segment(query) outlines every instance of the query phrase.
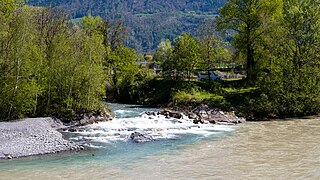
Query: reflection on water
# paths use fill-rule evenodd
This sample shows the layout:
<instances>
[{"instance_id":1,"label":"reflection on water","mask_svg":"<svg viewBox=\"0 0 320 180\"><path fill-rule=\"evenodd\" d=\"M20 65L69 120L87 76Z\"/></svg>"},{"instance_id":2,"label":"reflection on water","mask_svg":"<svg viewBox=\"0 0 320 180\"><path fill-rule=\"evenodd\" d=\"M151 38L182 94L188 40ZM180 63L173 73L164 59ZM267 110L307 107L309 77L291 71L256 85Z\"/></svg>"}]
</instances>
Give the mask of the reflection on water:
<instances>
[{"instance_id":1,"label":"reflection on water","mask_svg":"<svg viewBox=\"0 0 320 180\"><path fill-rule=\"evenodd\" d=\"M124 167L115 165L104 161L79 161L68 166L54 166L47 168L15 169L13 166L11 170L0 171L0 179L320 179L320 118L315 118L306 120L261 122L251 122L237 127L232 135L226 136L220 136L213 141L207 140L184 145L177 150L164 150L158 153L151 155L139 160L133 160Z\"/></svg>"}]
</instances>

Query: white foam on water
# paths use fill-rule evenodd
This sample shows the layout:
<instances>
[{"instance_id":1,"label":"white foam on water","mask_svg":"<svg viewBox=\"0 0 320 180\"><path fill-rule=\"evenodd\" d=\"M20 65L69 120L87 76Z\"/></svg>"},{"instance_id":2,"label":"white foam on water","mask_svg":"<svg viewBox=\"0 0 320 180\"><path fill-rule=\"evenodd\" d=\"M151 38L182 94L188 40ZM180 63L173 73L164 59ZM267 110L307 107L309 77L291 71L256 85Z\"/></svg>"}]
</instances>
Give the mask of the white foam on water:
<instances>
[{"instance_id":1,"label":"white foam on water","mask_svg":"<svg viewBox=\"0 0 320 180\"><path fill-rule=\"evenodd\" d=\"M114 113L116 116L117 117L121 117L135 113L135 111L129 110L125 110L119 109L121 110L115 110Z\"/></svg>"},{"instance_id":2,"label":"white foam on water","mask_svg":"<svg viewBox=\"0 0 320 180\"><path fill-rule=\"evenodd\" d=\"M84 127L83 132L77 132L73 133L77 135L74 140L89 142L105 143L109 143L117 141L129 141L131 133L138 132L150 136L155 140L168 139L174 139L182 135L187 134L192 134L201 136L206 137L212 135L230 131L233 131L233 127L224 125L216 125L208 123L206 124L194 124L192 119L190 119L185 116L181 119L167 118L161 115L153 116L149 116L142 113L140 117L126 118L115 118L114 120L106 122L102 122ZM125 113L125 111L117 110L119 114L119 112Z\"/></svg>"},{"instance_id":3,"label":"white foam on water","mask_svg":"<svg viewBox=\"0 0 320 180\"><path fill-rule=\"evenodd\" d=\"M117 113L120 114L131 113L134 111L126 110L117 110L113 112L117 114Z\"/></svg>"}]
</instances>

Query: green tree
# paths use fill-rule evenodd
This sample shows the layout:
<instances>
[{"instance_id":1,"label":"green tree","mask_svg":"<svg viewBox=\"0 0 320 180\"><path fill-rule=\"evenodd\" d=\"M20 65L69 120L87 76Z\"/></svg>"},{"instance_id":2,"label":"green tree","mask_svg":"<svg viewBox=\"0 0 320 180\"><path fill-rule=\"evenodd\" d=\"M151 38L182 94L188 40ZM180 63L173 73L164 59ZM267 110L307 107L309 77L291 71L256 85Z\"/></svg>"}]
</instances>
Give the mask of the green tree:
<instances>
[{"instance_id":1,"label":"green tree","mask_svg":"<svg viewBox=\"0 0 320 180\"><path fill-rule=\"evenodd\" d=\"M58 110L58 104L63 100L62 92L61 87L62 89L61 83L62 83L58 77L59 76L63 75L59 72L63 70L62 66L62 62L69 59L65 59L69 49L68 47L70 43L65 39L69 37L68 35L67 18L66 14L61 11L57 9L44 7L45 8L35 8L33 16L34 16L34 22L33 20L35 26L34 30L37 35L36 36L37 39L36 44L40 49L41 55L44 61L39 65L42 65L40 78L38 83L44 86L44 93L39 99L39 108L40 114L48 115L52 114L54 110ZM57 87L59 84L59 88ZM55 89L58 88L59 90Z\"/></svg>"},{"instance_id":2,"label":"green tree","mask_svg":"<svg viewBox=\"0 0 320 180\"><path fill-rule=\"evenodd\" d=\"M320 12L319 0L314 1L310 0L303 1L297 0L284 1L282 12L283 16L279 18L277 22L272 25L274 31L265 37L265 45L263 49L264 53L267 54L265 61L264 66L268 71L259 84L259 96L254 99L250 100L251 105L248 111L256 117L261 117L261 115L267 117L292 117L316 114L320 112L320 52Z\"/></svg>"},{"instance_id":3,"label":"green tree","mask_svg":"<svg viewBox=\"0 0 320 180\"><path fill-rule=\"evenodd\" d=\"M104 48L104 52L100 52L101 55L104 55L104 60L103 64L105 69L105 73L111 83L114 98L118 99L126 96L130 89L134 83L136 79L136 75L140 73L137 62L137 56L136 52L132 49L127 47L123 44L127 34L127 31L123 24L123 20L119 20L109 24L109 21L104 21L99 17L93 17L90 15L87 16L82 19L82 26L85 28L88 35L101 36L103 41L102 40L102 44ZM93 47L92 51L96 51L98 49L96 47L92 46Z\"/></svg>"},{"instance_id":4,"label":"green tree","mask_svg":"<svg viewBox=\"0 0 320 180\"><path fill-rule=\"evenodd\" d=\"M83 109L92 110L100 108L100 103L105 96L105 90L106 76L103 63L104 63L104 57L105 50L103 44L103 36L97 32L92 33L86 29L78 29L75 34L71 35L72 48L70 60L65 66L69 67L65 71L66 73L71 72L71 74L68 74L69 81L66 81L71 84L67 86L68 90L68 103L70 99L74 109Z\"/></svg>"},{"instance_id":5,"label":"green tree","mask_svg":"<svg viewBox=\"0 0 320 180\"><path fill-rule=\"evenodd\" d=\"M0 28L0 100L0 120L9 119L20 118L28 116L52 116L73 118L84 113L100 110L103 106L101 102L105 96L105 88L106 78L104 62L105 58L104 35L100 33L99 29L102 25L102 20L98 17L91 17L85 18L82 27L68 24L66 15L59 10L51 8L41 8L24 6L10 1L12 6L9 11L2 11L0 15L0 20L3 24ZM5 9L1 1L1 10Z\"/></svg>"},{"instance_id":6,"label":"green tree","mask_svg":"<svg viewBox=\"0 0 320 180\"><path fill-rule=\"evenodd\" d=\"M172 54L173 48L169 39L165 39L167 40L162 40L158 46L155 55L154 53L154 58L153 58L155 62L159 63L162 69L162 75L165 77L171 77L172 73L172 72L174 69L174 63L172 58Z\"/></svg>"},{"instance_id":7,"label":"green tree","mask_svg":"<svg viewBox=\"0 0 320 180\"><path fill-rule=\"evenodd\" d=\"M0 17L3 21L4 19L4 18L9 16L13 11L14 13L14 11L16 7L16 5L14 0L2 0L0 3Z\"/></svg>"},{"instance_id":8,"label":"green tree","mask_svg":"<svg viewBox=\"0 0 320 180\"><path fill-rule=\"evenodd\" d=\"M6 119L19 118L31 115L37 104L37 96L41 93L41 89L36 82L39 69L37 65L41 60L38 55L40 50L32 44L35 42L35 36L32 25L30 23L32 19L29 8L25 7L18 7L12 14L12 19L7 19L10 24L5 31L5 36L1 36L1 50L0 67L1 71L0 80L0 89L1 93L0 98L0 119Z\"/></svg>"},{"instance_id":9,"label":"green tree","mask_svg":"<svg viewBox=\"0 0 320 180\"><path fill-rule=\"evenodd\" d=\"M48 63L52 69L50 70L46 70L46 76L52 78L51 81L46 81L46 92L50 91L50 96L43 96L44 102L48 102L50 97L49 112L47 108L41 109L49 115L54 115L61 116L65 115L71 117L80 112L88 112L98 110L102 107L101 102L105 96L105 82L106 80L103 63L104 59L104 55L103 36L97 31L91 29L95 22L89 22L94 21L99 18L91 18L85 22L91 25L79 27L75 26L70 29L66 29L66 22L61 25L62 31L57 32L50 43L50 54L51 60L47 59Z\"/></svg>"},{"instance_id":10,"label":"green tree","mask_svg":"<svg viewBox=\"0 0 320 180\"><path fill-rule=\"evenodd\" d=\"M125 88L130 88L130 85L134 82L136 73L139 73L138 65L137 60L137 56L136 52L132 49L124 46L125 45L119 45L115 50L110 53L109 64L113 70L112 75L112 80L115 90L115 97L119 97L121 94L121 92L129 91L130 90Z\"/></svg>"},{"instance_id":11,"label":"green tree","mask_svg":"<svg viewBox=\"0 0 320 180\"><path fill-rule=\"evenodd\" d=\"M180 79L184 76L188 78L190 80L191 73L193 73L195 67L199 66L199 48L198 44L194 38L190 34L184 33L176 39L173 51L173 55L172 57L174 61L174 65L176 73L176 78Z\"/></svg>"},{"instance_id":12,"label":"green tree","mask_svg":"<svg viewBox=\"0 0 320 180\"><path fill-rule=\"evenodd\" d=\"M226 3L224 7L220 9L220 14L216 21L219 30L230 30L235 31L234 45L241 53L245 54L246 58L246 64L247 78L249 81L255 79L257 75L258 71L257 64L260 59L257 50L261 44L260 41L264 35L270 31L268 27L269 22L277 16L281 14L282 0L271 1L267 0L231 0Z\"/></svg>"},{"instance_id":13,"label":"green tree","mask_svg":"<svg viewBox=\"0 0 320 180\"><path fill-rule=\"evenodd\" d=\"M198 34L198 41L200 52L200 56L201 60L199 62L199 69L208 71L208 78L210 81L210 75L209 71L210 71L218 65L218 63L221 64L222 62L226 63L226 62L230 57L227 56L230 55L230 51L226 48L227 43L223 42L222 38L218 35L214 27L214 22L210 20L205 22L199 27Z\"/></svg>"}]
</instances>

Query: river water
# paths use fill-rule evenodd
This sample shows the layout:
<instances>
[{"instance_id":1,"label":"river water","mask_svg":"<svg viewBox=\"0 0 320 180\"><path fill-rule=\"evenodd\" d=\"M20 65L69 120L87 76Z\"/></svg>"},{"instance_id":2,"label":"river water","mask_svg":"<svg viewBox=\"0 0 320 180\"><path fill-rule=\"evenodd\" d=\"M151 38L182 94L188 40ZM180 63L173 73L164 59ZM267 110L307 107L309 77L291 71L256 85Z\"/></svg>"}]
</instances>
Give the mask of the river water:
<instances>
[{"instance_id":1,"label":"river water","mask_svg":"<svg viewBox=\"0 0 320 180\"><path fill-rule=\"evenodd\" d=\"M282 121L252 122L235 126L226 126L206 124L199 126L194 125L186 118L182 120L166 119L162 117L151 117L139 115L144 111L157 111L157 109L125 105L112 104L113 110L118 117L112 122L102 123L85 127L82 132L74 133L66 133L69 138L86 144L91 150L74 153L64 153L46 156L31 157L15 160L0 162L0 179L42 179L101 179L320 179L320 117ZM142 132L153 137L155 141L144 143L135 143L130 140L131 132Z\"/></svg>"}]
</instances>

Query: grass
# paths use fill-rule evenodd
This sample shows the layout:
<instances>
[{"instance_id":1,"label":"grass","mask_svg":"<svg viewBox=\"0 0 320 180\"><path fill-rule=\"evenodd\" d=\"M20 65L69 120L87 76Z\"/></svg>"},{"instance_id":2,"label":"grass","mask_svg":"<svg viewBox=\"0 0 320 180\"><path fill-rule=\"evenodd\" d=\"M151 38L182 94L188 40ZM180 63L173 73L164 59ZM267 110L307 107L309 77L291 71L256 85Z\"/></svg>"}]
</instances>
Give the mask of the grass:
<instances>
[{"instance_id":1,"label":"grass","mask_svg":"<svg viewBox=\"0 0 320 180\"><path fill-rule=\"evenodd\" d=\"M220 99L224 97L222 96L221 96L206 92L207 91L198 91L193 89L192 92L189 93L184 91L178 91L178 92L174 94L173 99L174 102L181 102L185 103L189 102L200 103L205 100L214 99Z\"/></svg>"},{"instance_id":2,"label":"grass","mask_svg":"<svg viewBox=\"0 0 320 180\"><path fill-rule=\"evenodd\" d=\"M253 87L234 88L228 87L222 89L227 93L246 93L251 92L257 89Z\"/></svg>"},{"instance_id":3,"label":"grass","mask_svg":"<svg viewBox=\"0 0 320 180\"><path fill-rule=\"evenodd\" d=\"M223 81L239 81L244 79L242 78L230 78L226 79L223 79Z\"/></svg>"},{"instance_id":4,"label":"grass","mask_svg":"<svg viewBox=\"0 0 320 180\"><path fill-rule=\"evenodd\" d=\"M194 107L200 104L206 104L212 107L220 108L221 109L227 111L236 109L242 105L245 98L250 96L256 91L256 87L248 85L244 80L240 80L236 80L222 81L209 83L200 81L196 82L192 82L190 88L182 88L173 93L171 98L173 105L181 107Z\"/></svg>"},{"instance_id":5,"label":"grass","mask_svg":"<svg viewBox=\"0 0 320 180\"><path fill-rule=\"evenodd\" d=\"M195 89L197 88L193 88L190 92L183 91L179 91L174 94L172 98L173 102L174 105L178 106L189 107L193 107L202 103L209 104L214 105L212 106L221 107L223 103L224 105L225 100L223 96L215 94L206 91Z\"/></svg>"}]
</instances>

